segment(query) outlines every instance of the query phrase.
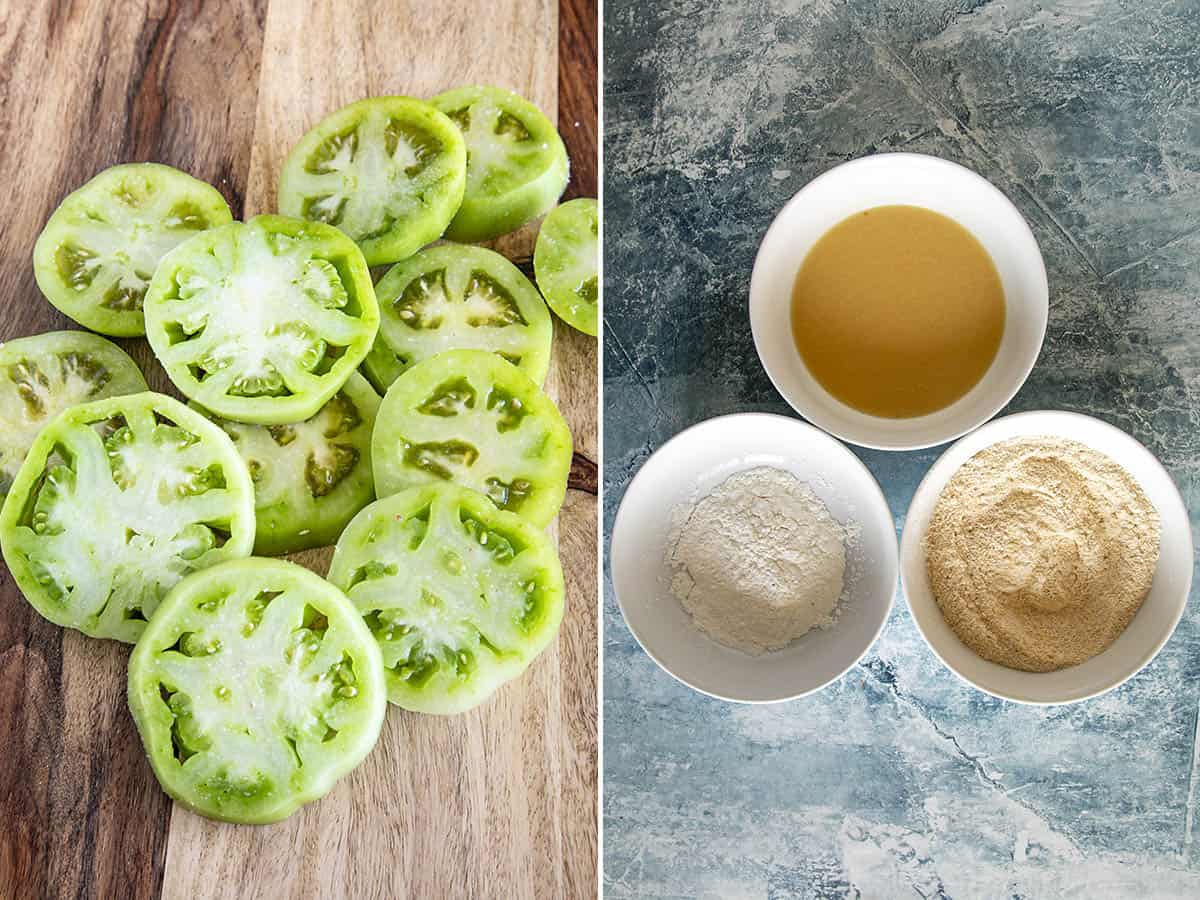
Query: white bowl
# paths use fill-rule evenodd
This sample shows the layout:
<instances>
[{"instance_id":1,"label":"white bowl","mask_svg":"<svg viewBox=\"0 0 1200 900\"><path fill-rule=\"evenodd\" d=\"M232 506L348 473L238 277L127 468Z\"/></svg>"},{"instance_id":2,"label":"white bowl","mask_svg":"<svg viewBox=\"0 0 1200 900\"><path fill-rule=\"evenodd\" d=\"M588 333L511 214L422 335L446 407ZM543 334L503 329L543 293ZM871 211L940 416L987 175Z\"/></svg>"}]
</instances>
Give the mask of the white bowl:
<instances>
[{"instance_id":1,"label":"white bowl","mask_svg":"<svg viewBox=\"0 0 1200 900\"><path fill-rule=\"evenodd\" d=\"M629 628L649 656L668 673L690 687L717 698L745 702L772 702L800 697L833 682L857 662L877 638L890 611L898 581L897 544L893 517L876 480L852 452L833 438L795 419L769 414L739 414L710 419L681 432L652 454L629 485L616 515L611 538L610 564L617 600ZM787 469L809 484L840 523L856 523L860 534L847 547L846 589L836 624L827 629L815 629L781 650L755 657L720 645L701 632L669 590L670 572L664 558L671 514L676 505L704 496L733 473L760 465Z\"/></svg>"},{"instance_id":2,"label":"white bowl","mask_svg":"<svg viewBox=\"0 0 1200 900\"><path fill-rule=\"evenodd\" d=\"M785 400L810 422L851 443L881 449L917 449L953 440L991 418L1016 394L1034 365L1044 338L1048 313L1048 287L1044 265L1036 240L1018 210L1000 191L976 173L948 161L918 154L897 153L869 156L838 166L807 184L781 209L760 245L751 278L749 309L756 349L767 374ZM924 416L902 419L879 418L856 410L831 396L807 370L793 342L790 307L795 277L810 248L833 226L863 209L895 204L920 206L954 219L980 241L995 263L1006 298L1005 330L994 361L979 383L951 406Z\"/></svg>"},{"instance_id":3,"label":"white bowl","mask_svg":"<svg viewBox=\"0 0 1200 900\"><path fill-rule=\"evenodd\" d=\"M900 553L904 592L919 631L939 659L962 680L996 697L1031 704L1056 704L1080 701L1113 690L1148 664L1171 636L1186 606L1193 570L1193 548L1188 515L1179 492L1169 474L1149 451L1127 434L1100 420L1070 412L1038 411L1007 416L991 422L954 444L940 457L917 488L905 520ZM1046 435L1076 440L1108 456L1129 471L1161 516L1160 554L1151 591L1127 629L1107 650L1080 665L1048 673L1020 672L983 659L959 640L943 619L929 585L922 542L941 490L962 464L981 450L1011 437Z\"/></svg>"}]
</instances>

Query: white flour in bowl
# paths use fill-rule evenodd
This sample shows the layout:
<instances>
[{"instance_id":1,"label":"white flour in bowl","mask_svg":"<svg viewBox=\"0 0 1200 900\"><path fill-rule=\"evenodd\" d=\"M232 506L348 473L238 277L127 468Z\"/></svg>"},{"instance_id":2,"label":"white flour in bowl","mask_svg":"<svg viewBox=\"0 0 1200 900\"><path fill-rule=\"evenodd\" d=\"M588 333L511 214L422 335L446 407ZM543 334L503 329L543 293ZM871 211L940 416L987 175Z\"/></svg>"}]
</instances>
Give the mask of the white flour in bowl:
<instances>
[{"instance_id":1,"label":"white flour in bowl","mask_svg":"<svg viewBox=\"0 0 1200 900\"><path fill-rule=\"evenodd\" d=\"M672 574L671 591L702 631L721 644L754 655L782 648L815 627L828 627L834 623L845 574L847 532L807 484L785 469L759 467L733 474L702 499L675 508L667 544L667 562Z\"/></svg>"}]
</instances>

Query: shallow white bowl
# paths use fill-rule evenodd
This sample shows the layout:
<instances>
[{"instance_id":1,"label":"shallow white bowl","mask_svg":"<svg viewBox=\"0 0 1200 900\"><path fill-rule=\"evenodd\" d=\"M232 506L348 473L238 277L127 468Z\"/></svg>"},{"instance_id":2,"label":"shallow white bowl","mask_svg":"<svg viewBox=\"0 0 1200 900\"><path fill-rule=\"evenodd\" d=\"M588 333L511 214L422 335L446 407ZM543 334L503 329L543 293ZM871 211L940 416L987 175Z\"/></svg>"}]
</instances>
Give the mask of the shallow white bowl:
<instances>
[{"instance_id":1,"label":"shallow white bowl","mask_svg":"<svg viewBox=\"0 0 1200 900\"><path fill-rule=\"evenodd\" d=\"M767 414L739 414L710 419L680 433L653 453L628 486L616 517L611 538L610 562L616 597L629 628L646 652L668 673L691 688L721 699L746 702L772 702L804 696L834 681L857 662L877 638L890 611L898 581L897 544L893 517L876 480L851 451L833 438L795 419ZM665 553L672 510L680 503L702 497L735 472L763 465L786 469L806 481L840 523L856 523L860 534L847 548L846 590L837 623L829 629L815 629L783 649L756 657L722 646L703 634L670 592Z\"/></svg>"},{"instance_id":2,"label":"shallow white bowl","mask_svg":"<svg viewBox=\"0 0 1200 900\"><path fill-rule=\"evenodd\" d=\"M1155 457L1131 436L1097 419L1069 412L1039 411L1005 416L986 425L954 444L940 457L917 488L906 517L901 544L901 569L905 595L917 627L935 654L956 675L981 690L1001 698L1029 704L1063 704L1088 699L1119 686L1149 663L1171 636L1186 606L1193 570L1193 547L1187 510L1173 480ZM958 639L944 620L932 594L925 565L922 542L941 490L961 465L980 451L1008 437L1046 435L1076 440L1110 457L1128 471L1158 510L1161 518L1160 554L1151 591L1126 631L1107 650L1078 666L1047 673L1032 673L1010 669L981 658Z\"/></svg>"},{"instance_id":3,"label":"shallow white bowl","mask_svg":"<svg viewBox=\"0 0 1200 900\"><path fill-rule=\"evenodd\" d=\"M881 449L917 449L953 440L991 418L1015 395L1033 367L1043 342L1048 314L1048 289L1045 268L1036 240L1018 210L1000 191L976 173L948 161L918 154L897 153L868 156L836 167L808 183L780 211L760 245L751 280L749 310L756 350L768 375L784 399L810 422L854 444ZM992 365L975 387L952 405L929 415L905 419L887 419L862 413L834 398L810 375L793 342L790 312L791 296L796 275L808 251L830 228L858 211L894 203L924 207L957 221L980 241L995 263L1006 298L1005 332Z\"/></svg>"}]
</instances>

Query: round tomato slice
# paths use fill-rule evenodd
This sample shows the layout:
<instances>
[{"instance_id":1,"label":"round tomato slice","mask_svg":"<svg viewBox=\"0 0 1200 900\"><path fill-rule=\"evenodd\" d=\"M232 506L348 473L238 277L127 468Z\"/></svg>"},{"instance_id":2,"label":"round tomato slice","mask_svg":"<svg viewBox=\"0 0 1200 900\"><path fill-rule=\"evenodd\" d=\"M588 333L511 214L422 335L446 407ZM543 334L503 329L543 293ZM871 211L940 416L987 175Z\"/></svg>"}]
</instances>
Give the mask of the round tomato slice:
<instances>
[{"instance_id":1,"label":"round tomato slice","mask_svg":"<svg viewBox=\"0 0 1200 900\"><path fill-rule=\"evenodd\" d=\"M371 354L364 365L377 383L395 372L384 388L409 366L445 350L470 348L494 351L518 367L540 386L549 368L553 327L544 302L530 281L502 255L481 247L445 243L428 248L391 268L376 286L381 318L376 347L396 361L395 366L377 366Z\"/></svg>"},{"instance_id":2,"label":"round tomato slice","mask_svg":"<svg viewBox=\"0 0 1200 900\"><path fill-rule=\"evenodd\" d=\"M598 288L599 228L597 200L580 197L557 207L544 219L535 245L534 266L538 286L553 311L567 324L593 337L598 332Z\"/></svg>"},{"instance_id":3,"label":"round tomato slice","mask_svg":"<svg viewBox=\"0 0 1200 900\"><path fill-rule=\"evenodd\" d=\"M378 327L379 312L367 265L355 244L332 226L263 214L245 223L235 222L197 236L165 256L148 292L145 306L148 341L176 387L190 399L222 418L257 424L290 424L313 416L336 393L367 354Z\"/></svg>"},{"instance_id":4,"label":"round tomato slice","mask_svg":"<svg viewBox=\"0 0 1200 900\"><path fill-rule=\"evenodd\" d=\"M260 426L213 418L228 433L248 467L254 485L256 526L254 553L261 555L277 555L333 544L352 517L375 497L370 460L370 439L380 399L364 377L354 372L340 391L311 418L297 424Z\"/></svg>"},{"instance_id":5,"label":"round tomato slice","mask_svg":"<svg viewBox=\"0 0 1200 900\"><path fill-rule=\"evenodd\" d=\"M466 175L466 149L461 135L447 116L421 101L404 96L368 98L339 109L306 134L289 154L281 172L278 207L283 214L335 225L359 244L370 266L400 261L442 235L462 201Z\"/></svg>"},{"instance_id":6,"label":"round tomato slice","mask_svg":"<svg viewBox=\"0 0 1200 900\"><path fill-rule=\"evenodd\" d=\"M135 642L168 590L190 572L250 554L254 536L253 491L249 475L229 438L218 427L169 396L148 392L99 400L71 408L41 429L17 475L0 513L0 549L26 600L49 621L98 637Z\"/></svg>"},{"instance_id":7,"label":"round tomato slice","mask_svg":"<svg viewBox=\"0 0 1200 900\"><path fill-rule=\"evenodd\" d=\"M211 186L167 165L145 163L114 166L104 171L64 199L48 221L34 248L34 271L40 290L55 307L84 327L112 336L137 336L145 333L142 310L144 295L160 260L169 251L198 232L230 222L233 217L222 195Z\"/></svg>"},{"instance_id":8,"label":"round tomato slice","mask_svg":"<svg viewBox=\"0 0 1200 900\"><path fill-rule=\"evenodd\" d=\"M469 243L488 240L515 230L551 209L567 185L569 166L565 147L554 125L536 106L513 92L496 87L470 86L449 91L433 97L429 103L448 115L463 132L467 149L466 189L461 205L445 234L448 239Z\"/></svg>"},{"instance_id":9,"label":"round tomato slice","mask_svg":"<svg viewBox=\"0 0 1200 900\"><path fill-rule=\"evenodd\" d=\"M564 500L572 453L572 440L567 426L553 402L524 373L494 353L478 350L456 350L439 354L413 366L391 385L381 405L372 440L372 462L377 497L385 497L415 485L451 481L486 494L498 507L514 512L541 528L550 523Z\"/></svg>"},{"instance_id":10,"label":"round tomato slice","mask_svg":"<svg viewBox=\"0 0 1200 900\"><path fill-rule=\"evenodd\" d=\"M306 569L282 560L247 559L226 563L185 578L168 596L136 645L129 662L128 701L151 765L163 789L175 800L201 815L231 822L257 824L277 821L326 793L365 758L377 741L386 709L386 688L380 651L355 608L338 589Z\"/></svg>"},{"instance_id":11,"label":"round tomato slice","mask_svg":"<svg viewBox=\"0 0 1200 900\"><path fill-rule=\"evenodd\" d=\"M412 711L441 714L460 713L479 704L507 681L521 674L556 635L563 614L564 582L556 551L544 533L518 516L498 509L482 494L455 485L443 484L414 488L372 503L355 517L338 541L328 578L352 600L381 648L390 701Z\"/></svg>"},{"instance_id":12,"label":"round tomato slice","mask_svg":"<svg viewBox=\"0 0 1200 900\"><path fill-rule=\"evenodd\" d=\"M147 385L135 362L114 344L96 335L80 331L55 331L0 344L0 501L5 496L21 463L37 435L47 422L69 407L107 397L147 391Z\"/></svg>"}]
</instances>

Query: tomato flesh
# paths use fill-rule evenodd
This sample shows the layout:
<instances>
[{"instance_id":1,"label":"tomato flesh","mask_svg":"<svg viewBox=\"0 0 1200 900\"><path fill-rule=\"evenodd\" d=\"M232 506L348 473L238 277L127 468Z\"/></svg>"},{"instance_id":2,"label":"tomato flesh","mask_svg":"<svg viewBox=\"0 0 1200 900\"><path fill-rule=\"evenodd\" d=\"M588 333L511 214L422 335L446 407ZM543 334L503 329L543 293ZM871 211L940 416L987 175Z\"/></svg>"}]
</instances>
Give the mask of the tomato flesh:
<instances>
[{"instance_id":1,"label":"tomato flesh","mask_svg":"<svg viewBox=\"0 0 1200 900\"><path fill-rule=\"evenodd\" d=\"M0 344L0 500L6 494L21 463L37 435L46 424L64 410L75 405L112 396L143 392L147 389L145 380L134 361L115 345L101 337L83 331L58 331L22 338Z\"/></svg>"},{"instance_id":2,"label":"tomato flesh","mask_svg":"<svg viewBox=\"0 0 1200 900\"><path fill-rule=\"evenodd\" d=\"M256 525L254 553L272 556L333 544L349 520L375 496L370 462L370 436L381 399L361 375L354 373L340 391L313 416L301 423L264 426L214 419L233 440L241 457L246 461L254 485Z\"/></svg>"},{"instance_id":3,"label":"tomato flesh","mask_svg":"<svg viewBox=\"0 0 1200 900\"><path fill-rule=\"evenodd\" d=\"M107 169L67 197L53 213L34 247L34 271L40 290L54 306L80 324L95 331L114 336L144 335L143 302L148 285L163 255L200 231L228 223L233 218L223 197L215 188L169 166L144 163L121 165Z\"/></svg>"},{"instance_id":4,"label":"tomato flesh","mask_svg":"<svg viewBox=\"0 0 1200 900\"><path fill-rule=\"evenodd\" d=\"M376 338L361 367L361 371L375 389L382 395L388 388L409 366L386 342L381 333L377 333Z\"/></svg>"},{"instance_id":5,"label":"tomato flesh","mask_svg":"<svg viewBox=\"0 0 1200 900\"><path fill-rule=\"evenodd\" d=\"M134 649L129 666L129 705L155 774L168 795L199 814L231 822L262 823L277 821L324 794L369 753L378 738L387 704L380 652L358 613L341 592L307 569L281 560L246 559L224 564L186 578L169 594Z\"/></svg>"},{"instance_id":6,"label":"tomato flesh","mask_svg":"<svg viewBox=\"0 0 1200 900\"><path fill-rule=\"evenodd\" d=\"M556 207L543 222L535 245L534 266L538 286L550 307L567 324L594 337L598 330L599 284L598 280L599 234L598 203L592 198L579 198Z\"/></svg>"},{"instance_id":7,"label":"tomato flesh","mask_svg":"<svg viewBox=\"0 0 1200 900\"><path fill-rule=\"evenodd\" d=\"M542 528L555 516L564 499L572 452L571 434L554 404L524 373L492 352L477 350L457 350L440 353L412 367L392 384L382 402L372 438L372 462L377 496L383 497L417 485L449 481L477 490L490 498L498 507L518 514Z\"/></svg>"},{"instance_id":8,"label":"tomato flesh","mask_svg":"<svg viewBox=\"0 0 1200 900\"><path fill-rule=\"evenodd\" d=\"M441 714L459 713L480 704L507 680L519 676L555 636L563 613L563 578L555 550L545 534L516 515L497 509L485 496L455 485L437 484L411 489L372 503L356 516L339 540L330 571L330 580L345 591L363 617L381 648L390 701L409 710Z\"/></svg>"},{"instance_id":9,"label":"tomato flesh","mask_svg":"<svg viewBox=\"0 0 1200 900\"><path fill-rule=\"evenodd\" d=\"M410 366L447 349L488 349L517 366L539 385L544 381L550 362L552 326L547 309L536 289L520 271L504 257L486 248L446 243L425 249L390 269L375 287L382 315L376 344L385 357L382 367L369 354L366 365L378 382L391 375L384 388Z\"/></svg>"},{"instance_id":10,"label":"tomato flesh","mask_svg":"<svg viewBox=\"0 0 1200 900\"><path fill-rule=\"evenodd\" d=\"M147 335L153 350L180 392L222 418L258 424L287 424L311 417L336 393L367 354L378 327L378 308L367 265L357 247L334 227L277 216L259 216L244 224L238 222L204 233L175 249L163 261L151 285L146 302Z\"/></svg>"},{"instance_id":11,"label":"tomato flesh","mask_svg":"<svg viewBox=\"0 0 1200 900\"><path fill-rule=\"evenodd\" d=\"M565 147L554 125L537 107L514 92L491 86L468 86L437 95L429 102L450 117L463 133L467 149L466 189L459 209L446 232L447 239L467 243L489 240L517 229L551 209L566 187L570 170Z\"/></svg>"},{"instance_id":12,"label":"tomato flesh","mask_svg":"<svg viewBox=\"0 0 1200 900\"><path fill-rule=\"evenodd\" d=\"M188 573L250 554L254 536L253 495L249 474L228 437L216 426L170 397L149 392L105 399L69 409L45 427L34 442L13 483L0 514L0 549L26 599L48 620L99 637L135 642L167 592Z\"/></svg>"},{"instance_id":13,"label":"tomato flesh","mask_svg":"<svg viewBox=\"0 0 1200 900\"><path fill-rule=\"evenodd\" d=\"M411 98L391 96L366 99L337 110L305 135L288 156L281 173L278 206L283 214L334 225L358 242L370 266L390 263L406 258L421 247L441 237L462 200L466 175L466 151L463 139L450 120L428 104Z\"/></svg>"}]
</instances>

